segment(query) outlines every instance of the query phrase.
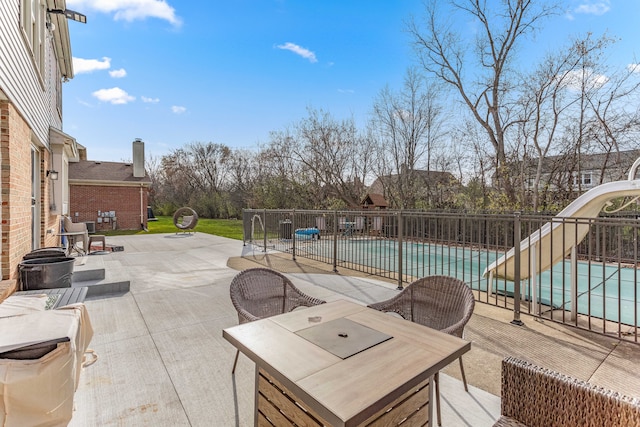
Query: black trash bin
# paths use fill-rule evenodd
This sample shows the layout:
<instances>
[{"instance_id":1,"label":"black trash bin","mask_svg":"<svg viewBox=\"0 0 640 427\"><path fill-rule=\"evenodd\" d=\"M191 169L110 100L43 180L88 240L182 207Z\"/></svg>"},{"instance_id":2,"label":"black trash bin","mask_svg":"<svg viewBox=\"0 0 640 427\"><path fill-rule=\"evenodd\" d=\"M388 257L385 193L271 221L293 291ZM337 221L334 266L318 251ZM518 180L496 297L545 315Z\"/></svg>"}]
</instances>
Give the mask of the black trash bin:
<instances>
[{"instance_id":1,"label":"black trash bin","mask_svg":"<svg viewBox=\"0 0 640 427\"><path fill-rule=\"evenodd\" d=\"M71 287L71 279L75 258L69 257L49 257L47 258L37 258L24 260L19 264L19 268L22 290L30 290Z\"/></svg>"},{"instance_id":2,"label":"black trash bin","mask_svg":"<svg viewBox=\"0 0 640 427\"><path fill-rule=\"evenodd\" d=\"M23 260L33 259L40 258L50 258L67 257L65 248L61 247L46 247L42 248L36 249L27 254L23 258Z\"/></svg>"},{"instance_id":3,"label":"black trash bin","mask_svg":"<svg viewBox=\"0 0 640 427\"><path fill-rule=\"evenodd\" d=\"M292 222L289 220L283 220L285 221L280 221L280 239L292 239Z\"/></svg>"}]
</instances>

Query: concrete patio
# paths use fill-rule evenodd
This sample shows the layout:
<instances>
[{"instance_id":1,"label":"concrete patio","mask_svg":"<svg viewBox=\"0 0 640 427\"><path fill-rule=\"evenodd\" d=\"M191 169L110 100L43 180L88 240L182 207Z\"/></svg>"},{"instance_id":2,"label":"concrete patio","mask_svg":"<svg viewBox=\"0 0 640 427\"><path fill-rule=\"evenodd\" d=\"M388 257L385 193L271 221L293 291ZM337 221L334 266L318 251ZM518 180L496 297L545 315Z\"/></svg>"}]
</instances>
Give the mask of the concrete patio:
<instances>
[{"instance_id":1,"label":"concrete patio","mask_svg":"<svg viewBox=\"0 0 640 427\"><path fill-rule=\"evenodd\" d=\"M254 364L244 356L240 357L235 377L230 374L235 350L222 336L222 329L238 324L237 316L229 298L229 285L239 268L267 265L285 272L305 293L327 300L346 299L367 303L388 298L397 293L394 285L374 278L350 276L348 270L335 274L322 267L276 255L266 257L237 241L200 233L107 237L108 244L124 246L124 251L86 257L86 266L104 267L108 274L129 275L130 292L90 297L86 302L94 330L91 346L99 356L98 361L83 371L75 398L75 411L70 426L252 426L253 419ZM466 338L472 341L472 350L463 358L471 392L464 393L457 363L450 365L442 376L443 426L491 426L500 413L500 362L504 356L513 355L632 396L640 396L640 382L636 368L640 359L640 346L550 323L541 323L525 317L523 327L510 325L512 315L509 311L477 303L476 310L466 330Z\"/></svg>"}]
</instances>

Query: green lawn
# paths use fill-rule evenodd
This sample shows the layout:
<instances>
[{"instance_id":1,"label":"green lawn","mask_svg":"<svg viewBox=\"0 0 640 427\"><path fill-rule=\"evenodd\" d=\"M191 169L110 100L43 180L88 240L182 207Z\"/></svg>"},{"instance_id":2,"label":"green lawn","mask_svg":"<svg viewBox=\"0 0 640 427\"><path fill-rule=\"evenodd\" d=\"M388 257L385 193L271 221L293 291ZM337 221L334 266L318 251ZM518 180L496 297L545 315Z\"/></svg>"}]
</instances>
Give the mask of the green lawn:
<instances>
[{"instance_id":1,"label":"green lawn","mask_svg":"<svg viewBox=\"0 0 640 427\"><path fill-rule=\"evenodd\" d=\"M234 219L229 220L223 219L213 219L199 218L195 231L239 240L243 239L243 232L242 221ZM141 230L124 230L100 231L100 234L109 235L130 235L150 233L156 234L165 233L171 233L182 232L174 226L172 217L168 216L157 216L158 221L148 221L148 232Z\"/></svg>"}]
</instances>

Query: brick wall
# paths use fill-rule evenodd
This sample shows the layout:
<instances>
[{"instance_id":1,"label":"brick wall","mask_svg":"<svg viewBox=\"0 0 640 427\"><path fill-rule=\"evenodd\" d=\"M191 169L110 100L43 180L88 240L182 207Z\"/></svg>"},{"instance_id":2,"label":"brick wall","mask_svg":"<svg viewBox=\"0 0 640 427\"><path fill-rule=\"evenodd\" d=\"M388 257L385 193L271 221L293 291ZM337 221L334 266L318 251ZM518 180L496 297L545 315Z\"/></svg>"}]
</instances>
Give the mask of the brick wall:
<instances>
[{"instance_id":1,"label":"brick wall","mask_svg":"<svg viewBox=\"0 0 640 427\"><path fill-rule=\"evenodd\" d=\"M12 105L7 101L0 101L0 159L1 175L0 193L2 202L1 209L1 227L2 251L0 257L1 273L3 281L17 278L17 266L24 255L31 250L31 132L29 127Z\"/></svg>"},{"instance_id":2,"label":"brick wall","mask_svg":"<svg viewBox=\"0 0 640 427\"><path fill-rule=\"evenodd\" d=\"M18 266L25 254L32 250L31 175L31 131L27 123L10 102L0 100L0 237L2 244L0 255L0 301L13 292L16 288L19 275ZM40 237L40 247L58 245L58 216L49 214L49 180L45 179L49 156L47 151L40 149Z\"/></svg>"},{"instance_id":3,"label":"brick wall","mask_svg":"<svg viewBox=\"0 0 640 427\"><path fill-rule=\"evenodd\" d=\"M117 229L123 229L140 230L140 210L141 206L140 193L140 185L135 187L98 185L82 185L72 184L70 188L70 214L74 222L92 221L96 222L96 232L113 229L113 223L97 223L97 215L98 211L104 212L115 211L117 222ZM142 201L144 226L147 227L147 219L148 187L142 187L143 197ZM74 216L77 211L78 216Z\"/></svg>"}]
</instances>

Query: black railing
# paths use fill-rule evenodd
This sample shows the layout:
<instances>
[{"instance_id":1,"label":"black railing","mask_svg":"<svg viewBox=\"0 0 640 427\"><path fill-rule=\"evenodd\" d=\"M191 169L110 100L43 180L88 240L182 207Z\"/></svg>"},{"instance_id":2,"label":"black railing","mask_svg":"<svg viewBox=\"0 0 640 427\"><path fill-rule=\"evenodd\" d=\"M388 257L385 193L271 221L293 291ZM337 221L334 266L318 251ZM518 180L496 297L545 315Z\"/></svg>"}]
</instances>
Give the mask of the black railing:
<instances>
[{"instance_id":1,"label":"black railing","mask_svg":"<svg viewBox=\"0 0 640 427\"><path fill-rule=\"evenodd\" d=\"M638 222L635 217L591 218L564 218L516 213L508 215L383 210L379 211L263 210L245 210L243 214L244 228L244 241L266 250L273 250L291 254L292 258L302 257L329 264L334 270L351 269L392 280L401 288L417 278L437 274L451 275L464 280L473 290L478 301L513 310L515 323L519 322L521 312L632 341L638 342L639 287L636 267L638 263ZM502 258L507 258L508 262L490 266Z\"/></svg>"}]
</instances>

